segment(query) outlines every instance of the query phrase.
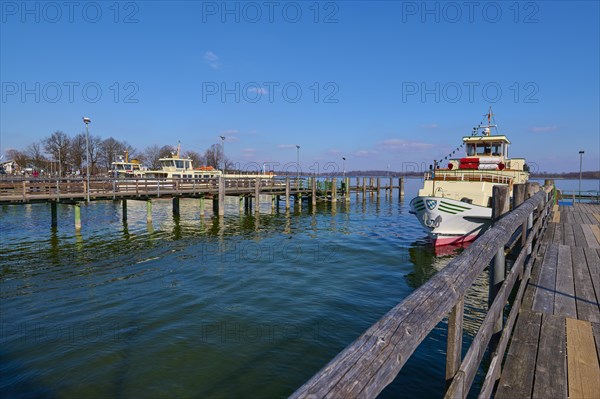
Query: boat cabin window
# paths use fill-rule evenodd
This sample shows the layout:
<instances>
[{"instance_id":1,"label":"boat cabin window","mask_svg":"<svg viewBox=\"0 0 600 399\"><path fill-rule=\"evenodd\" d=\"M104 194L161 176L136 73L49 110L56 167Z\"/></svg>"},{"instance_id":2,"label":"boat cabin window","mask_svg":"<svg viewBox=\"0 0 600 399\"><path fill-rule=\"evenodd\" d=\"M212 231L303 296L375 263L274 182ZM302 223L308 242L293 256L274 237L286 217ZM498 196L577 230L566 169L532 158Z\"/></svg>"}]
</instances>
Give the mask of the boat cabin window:
<instances>
[{"instance_id":1,"label":"boat cabin window","mask_svg":"<svg viewBox=\"0 0 600 399\"><path fill-rule=\"evenodd\" d=\"M467 144L467 156L506 156L505 152L507 149L504 143L499 142L495 143L493 142L489 143L477 143Z\"/></svg>"}]
</instances>

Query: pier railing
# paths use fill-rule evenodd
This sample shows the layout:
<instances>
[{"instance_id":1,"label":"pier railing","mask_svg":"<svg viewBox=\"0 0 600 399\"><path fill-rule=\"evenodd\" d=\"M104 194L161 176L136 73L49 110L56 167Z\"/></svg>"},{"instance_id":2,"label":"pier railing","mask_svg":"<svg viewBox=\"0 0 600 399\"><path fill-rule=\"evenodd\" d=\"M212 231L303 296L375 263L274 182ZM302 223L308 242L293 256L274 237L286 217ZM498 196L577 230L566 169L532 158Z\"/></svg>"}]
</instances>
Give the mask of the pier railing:
<instances>
[{"instance_id":1,"label":"pier railing","mask_svg":"<svg viewBox=\"0 0 600 399\"><path fill-rule=\"evenodd\" d=\"M502 360L519 310L527 280L553 205L553 187L548 186L538 191L539 185L534 182L515 186L513 190L513 210L503 215L509 208L508 186L494 186L493 212L495 219L493 226L442 270L386 314L294 393L291 398L356 397L376 397L397 375L419 345L444 318L448 317L446 365L447 398L463 398L467 396L488 346L491 354L488 370L479 395L480 399L490 397L495 381L499 378ZM489 264L490 268L490 307L464 358L462 352L464 298L469 288ZM513 248L520 249L509 272L504 274L505 254ZM518 289L509 317L505 321L503 315L509 295L518 284ZM513 245L516 240L520 241L519 245Z\"/></svg>"},{"instance_id":2,"label":"pier railing","mask_svg":"<svg viewBox=\"0 0 600 399\"><path fill-rule=\"evenodd\" d=\"M88 188L86 178L16 178L0 180L0 199L6 201L25 201L55 199L80 199L85 198L88 192L91 197L99 197L103 198L135 195L142 196L155 196L179 194L212 194L218 192L219 178L174 178L170 179L150 178L90 178ZM234 191L246 191L250 192L258 186L262 191L272 189L285 189L286 178L243 177L223 178L225 190ZM290 186L291 190L297 190L309 186L301 180L291 179Z\"/></svg>"}]
</instances>

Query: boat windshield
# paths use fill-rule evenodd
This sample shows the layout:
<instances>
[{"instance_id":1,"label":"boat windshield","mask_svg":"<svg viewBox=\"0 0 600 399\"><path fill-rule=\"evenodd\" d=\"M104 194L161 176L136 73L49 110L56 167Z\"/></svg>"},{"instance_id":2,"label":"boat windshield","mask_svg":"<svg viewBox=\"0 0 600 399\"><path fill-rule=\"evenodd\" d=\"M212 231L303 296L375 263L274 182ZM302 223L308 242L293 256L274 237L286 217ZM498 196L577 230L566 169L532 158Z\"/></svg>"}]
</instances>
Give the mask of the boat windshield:
<instances>
[{"instance_id":1,"label":"boat windshield","mask_svg":"<svg viewBox=\"0 0 600 399\"><path fill-rule=\"evenodd\" d=\"M506 149L504 143L498 142L488 142L486 143L475 143L467 145L467 156L506 156L505 153Z\"/></svg>"}]
</instances>

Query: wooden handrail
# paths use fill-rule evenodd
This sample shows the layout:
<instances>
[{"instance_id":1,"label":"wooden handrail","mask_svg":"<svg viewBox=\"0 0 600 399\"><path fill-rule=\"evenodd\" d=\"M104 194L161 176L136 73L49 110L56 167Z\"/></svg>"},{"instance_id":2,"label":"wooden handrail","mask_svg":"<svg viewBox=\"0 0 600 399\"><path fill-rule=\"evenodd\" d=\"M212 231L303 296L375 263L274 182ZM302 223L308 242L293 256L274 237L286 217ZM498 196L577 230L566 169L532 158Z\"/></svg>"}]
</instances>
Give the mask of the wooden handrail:
<instances>
[{"instance_id":1,"label":"wooden handrail","mask_svg":"<svg viewBox=\"0 0 600 399\"><path fill-rule=\"evenodd\" d=\"M476 241L427 282L392 309L331 361L293 394L290 398L353 397L375 397L393 380L419 345L443 318L462 301L467 291L497 253L510 239L517 228L521 228L531 214L547 199L548 189L539 192L499 220ZM462 362L461 368L455 373L450 397L466 397L471 383L472 364L478 366L485 349L476 346L469 358ZM547 205L536 225L540 226L549 214ZM489 341L488 326L482 325L487 331L478 341ZM497 303L505 303L505 291L499 292ZM495 310L488 318L490 326L497 316ZM533 240L535 235L531 234L529 238ZM525 261L523 256L518 262ZM494 309L501 309L499 304Z\"/></svg>"}]
</instances>

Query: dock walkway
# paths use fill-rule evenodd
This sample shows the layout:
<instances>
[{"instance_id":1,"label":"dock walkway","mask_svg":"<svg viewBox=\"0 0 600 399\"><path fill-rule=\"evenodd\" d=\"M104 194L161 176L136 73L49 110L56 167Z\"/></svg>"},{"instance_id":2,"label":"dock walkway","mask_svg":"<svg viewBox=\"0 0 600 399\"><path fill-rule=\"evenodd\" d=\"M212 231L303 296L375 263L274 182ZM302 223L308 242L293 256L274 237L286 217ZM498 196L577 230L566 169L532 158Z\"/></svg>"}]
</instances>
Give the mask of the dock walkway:
<instances>
[{"instance_id":1,"label":"dock walkway","mask_svg":"<svg viewBox=\"0 0 600 399\"><path fill-rule=\"evenodd\" d=\"M572 206L555 206L553 218L542 240L540 255L534 262L531 278L528 283L495 397L504 398L600 398L600 205L576 204Z\"/></svg>"}]
</instances>

